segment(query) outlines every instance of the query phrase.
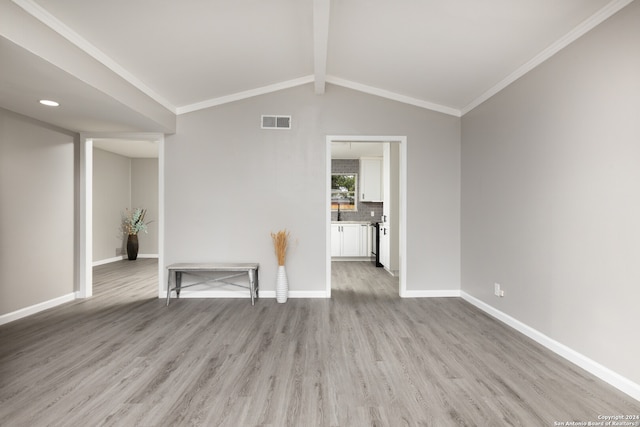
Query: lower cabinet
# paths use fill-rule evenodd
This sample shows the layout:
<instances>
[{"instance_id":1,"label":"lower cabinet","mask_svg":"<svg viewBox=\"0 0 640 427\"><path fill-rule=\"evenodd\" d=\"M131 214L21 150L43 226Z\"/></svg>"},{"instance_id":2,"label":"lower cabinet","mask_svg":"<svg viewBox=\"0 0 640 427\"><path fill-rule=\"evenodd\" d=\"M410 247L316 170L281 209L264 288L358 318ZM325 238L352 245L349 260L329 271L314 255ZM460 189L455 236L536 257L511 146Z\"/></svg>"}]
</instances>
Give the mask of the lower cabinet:
<instances>
[{"instance_id":1,"label":"lower cabinet","mask_svg":"<svg viewBox=\"0 0 640 427\"><path fill-rule=\"evenodd\" d=\"M369 229L367 225L359 224L331 224L331 257L359 257L368 256L369 252Z\"/></svg>"}]
</instances>

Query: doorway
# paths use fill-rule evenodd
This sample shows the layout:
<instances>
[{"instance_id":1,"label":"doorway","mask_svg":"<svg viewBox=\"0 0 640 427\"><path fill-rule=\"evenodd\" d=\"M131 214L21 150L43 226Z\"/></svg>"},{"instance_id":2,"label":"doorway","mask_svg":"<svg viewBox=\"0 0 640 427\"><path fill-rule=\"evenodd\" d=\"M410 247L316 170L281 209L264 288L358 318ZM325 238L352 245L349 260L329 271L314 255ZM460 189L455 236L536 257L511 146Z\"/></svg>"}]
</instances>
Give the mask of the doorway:
<instances>
[{"instance_id":1,"label":"doorway","mask_svg":"<svg viewBox=\"0 0 640 427\"><path fill-rule=\"evenodd\" d=\"M153 220L149 235L142 236L139 258L158 258L158 295L162 298L163 268L163 213L164 209L163 166L164 138L163 134L137 134L103 134L81 135L80 152L80 231L78 274L78 297L87 298L93 296L93 267L127 258L123 235L120 229L121 215L126 208L134 208L144 204L151 215L146 216L147 221ZM111 211L105 216L101 211L104 206ZM99 182L94 182L94 173L103 173L95 178ZM144 238L148 238L144 246L141 245ZM114 185L102 181L114 181ZM94 225L98 226L97 232Z\"/></svg>"},{"instance_id":2,"label":"doorway","mask_svg":"<svg viewBox=\"0 0 640 427\"><path fill-rule=\"evenodd\" d=\"M395 252L384 254L388 256L394 256L396 268L390 267L389 258L385 261L387 265L387 274L394 273L398 278L398 294L403 297L406 292L406 190L407 163L406 154L407 137L403 136L326 136L326 180L327 184L326 199L326 277L327 282L326 291L327 297L331 297L332 283L332 255L336 250L336 239L332 237L332 231L340 223L334 223L332 228L332 222L341 204L335 200L335 190L332 191L332 175L332 147L348 146L352 153L351 157L379 158L392 161L385 166L390 173L395 174L394 178L397 185L393 203L387 198L387 208L382 212L385 203L380 203L380 210L376 209L375 204L360 203L360 200L373 200L369 197L364 197L361 193L356 197L355 206L361 205L356 223L379 222L389 221L390 213L387 209L394 203L396 207L393 212L395 241ZM393 155L383 151L385 146L392 149ZM355 201L351 200L346 206L351 209ZM342 214L342 220L349 218L348 214ZM391 222L386 222L386 226L391 227ZM344 228L346 232L348 227L345 223ZM391 190L387 187L387 196ZM373 218L366 215L374 214ZM375 151L366 151L371 148ZM387 218L382 218L385 213ZM363 264L351 264L354 266ZM390 229L385 232L389 233Z\"/></svg>"}]
</instances>

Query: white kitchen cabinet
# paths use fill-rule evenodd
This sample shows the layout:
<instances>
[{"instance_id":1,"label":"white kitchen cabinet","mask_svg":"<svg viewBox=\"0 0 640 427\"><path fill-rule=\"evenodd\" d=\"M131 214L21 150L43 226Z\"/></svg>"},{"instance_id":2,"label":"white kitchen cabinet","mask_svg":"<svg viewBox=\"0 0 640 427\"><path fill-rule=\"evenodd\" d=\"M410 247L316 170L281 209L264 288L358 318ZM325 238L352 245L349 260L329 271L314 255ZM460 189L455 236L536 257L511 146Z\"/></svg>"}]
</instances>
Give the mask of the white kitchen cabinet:
<instances>
[{"instance_id":1,"label":"white kitchen cabinet","mask_svg":"<svg viewBox=\"0 0 640 427\"><path fill-rule=\"evenodd\" d=\"M385 144L383 148L382 179L383 183L383 193L385 197L383 205L383 214L381 220L379 242L380 240L379 256L380 262L385 268L390 269L390 230L390 214L391 202L390 198L391 194L390 187L390 144Z\"/></svg>"},{"instance_id":2,"label":"white kitchen cabinet","mask_svg":"<svg viewBox=\"0 0 640 427\"><path fill-rule=\"evenodd\" d=\"M360 192L360 200L367 202L379 202L383 201L383 183L382 162L382 158L360 158Z\"/></svg>"},{"instance_id":3,"label":"white kitchen cabinet","mask_svg":"<svg viewBox=\"0 0 640 427\"><path fill-rule=\"evenodd\" d=\"M336 224L331 224L331 256L336 257L341 256L342 250L342 241L341 226Z\"/></svg>"},{"instance_id":4,"label":"white kitchen cabinet","mask_svg":"<svg viewBox=\"0 0 640 427\"><path fill-rule=\"evenodd\" d=\"M380 261L391 274L396 274L399 270L399 187L399 148L397 144L392 144L386 143L383 147L383 193L384 197L383 210L380 227L380 246L379 250L380 256Z\"/></svg>"},{"instance_id":5,"label":"white kitchen cabinet","mask_svg":"<svg viewBox=\"0 0 640 427\"><path fill-rule=\"evenodd\" d=\"M359 255L365 257L369 257L371 253L371 233L369 224L360 224L360 251Z\"/></svg>"},{"instance_id":6,"label":"white kitchen cabinet","mask_svg":"<svg viewBox=\"0 0 640 427\"><path fill-rule=\"evenodd\" d=\"M358 224L348 224L342 226L342 249L341 256L352 257L360 255L360 232L361 226Z\"/></svg>"},{"instance_id":7,"label":"white kitchen cabinet","mask_svg":"<svg viewBox=\"0 0 640 427\"><path fill-rule=\"evenodd\" d=\"M331 224L331 257L361 257L368 256L369 250L368 234L368 225L350 223L336 224Z\"/></svg>"}]
</instances>

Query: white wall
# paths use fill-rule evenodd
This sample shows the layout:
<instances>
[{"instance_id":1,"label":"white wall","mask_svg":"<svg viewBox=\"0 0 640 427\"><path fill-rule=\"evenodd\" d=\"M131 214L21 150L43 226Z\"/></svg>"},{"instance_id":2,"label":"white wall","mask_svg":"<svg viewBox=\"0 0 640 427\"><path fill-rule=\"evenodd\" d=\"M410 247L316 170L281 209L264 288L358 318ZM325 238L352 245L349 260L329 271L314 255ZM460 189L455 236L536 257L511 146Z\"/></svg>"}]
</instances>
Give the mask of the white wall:
<instances>
[{"instance_id":1,"label":"white wall","mask_svg":"<svg viewBox=\"0 0 640 427\"><path fill-rule=\"evenodd\" d=\"M640 317L640 116L640 2L635 2L604 23L464 117L462 123L462 290L632 381L640 383L638 326ZM494 281L502 284L506 296L499 298L492 296Z\"/></svg>"},{"instance_id":2,"label":"white wall","mask_svg":"<svg viewBox=\"0 0 640 427\"><path fill-rule=\"evenodd\" d=\"M131 207L135 208L139 207L147 210L144 222L150 222L147 226L147 233L139 233L139 252L140 256L149 255L158 255L158 228L159 210L158 187L159 183L158 168L158 158L131 158Z\"/></svg>"},{"instance_id":3,"label":"white wall","mask_svg":"<svg viewBox=\"0 0 640 427\"><path fill-rule=\"evenodd\" d=\"M122 215L126 208L131 208L131 159L123 156L95 148L93 152L93 261L107 260L127 253L122 229Z\"/></svg>"},{"instance_id":4,"label":"white wall","mask_svg":"<svg viewBox=\"0 0 640 427\"><path fill-rule=\"evenodd\" d=\"M75 184L74 171L76 166L74 145L76 141L74 135L7 111L0 109L0 315L6 314L74 293L74 222Z\"/></svg>"},{"instance_id":5,"label":"white wall","mask_svg":"<svg viewBox=\"0 0 640 427\"><path fill-rule=\"evenodd\" d=\"M291 230L292 242L287 261L287 268L291 291L325 291L326 135L406 135L408 139L408 258L407 286L409 290L458 290L459 286L460 119L331 85L323 96L314 95L313 85L307 85L178 116L178 133L167 137L165 148L166 263L202 261L255 261L261 263L261 290L274 290L277 265L269 233L284 228ZM293 129L288 131L260 129L260 114L292 114Z\"/></svg>"},{"instance_id":6,"label":"white wall","mask_svg":"<svg viewBox=\"0 0 640 427\"><path fill-rule=\"evenodd\" d=\"M122 215L127 208L134 209L139 207L147 209L145 222L153 221L148 225L147 233L139 233L139 255L158 255L158 158L131 158L95 148L93 155L93 261L98 262L112 259L119 256L126 255L126 237L122 231Z\"/></svg>"}]
</instances>

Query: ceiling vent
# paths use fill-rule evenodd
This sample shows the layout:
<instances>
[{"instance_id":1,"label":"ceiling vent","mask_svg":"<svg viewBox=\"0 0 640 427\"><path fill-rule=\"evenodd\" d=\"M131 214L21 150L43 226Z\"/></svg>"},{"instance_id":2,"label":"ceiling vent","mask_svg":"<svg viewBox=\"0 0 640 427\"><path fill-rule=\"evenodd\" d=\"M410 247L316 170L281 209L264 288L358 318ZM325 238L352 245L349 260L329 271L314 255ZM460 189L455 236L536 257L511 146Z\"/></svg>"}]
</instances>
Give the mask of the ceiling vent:
<instances>
[{"instance_id":1,"label":"ceiling vent","mask_svg":"<svg viewBox=\"0 0 640 427\"><path fill-rule=\"evenodd\" d=\"M291 116L269 115L261 115L261 129L291 129Z\"/></svg>"}]
</instances>

